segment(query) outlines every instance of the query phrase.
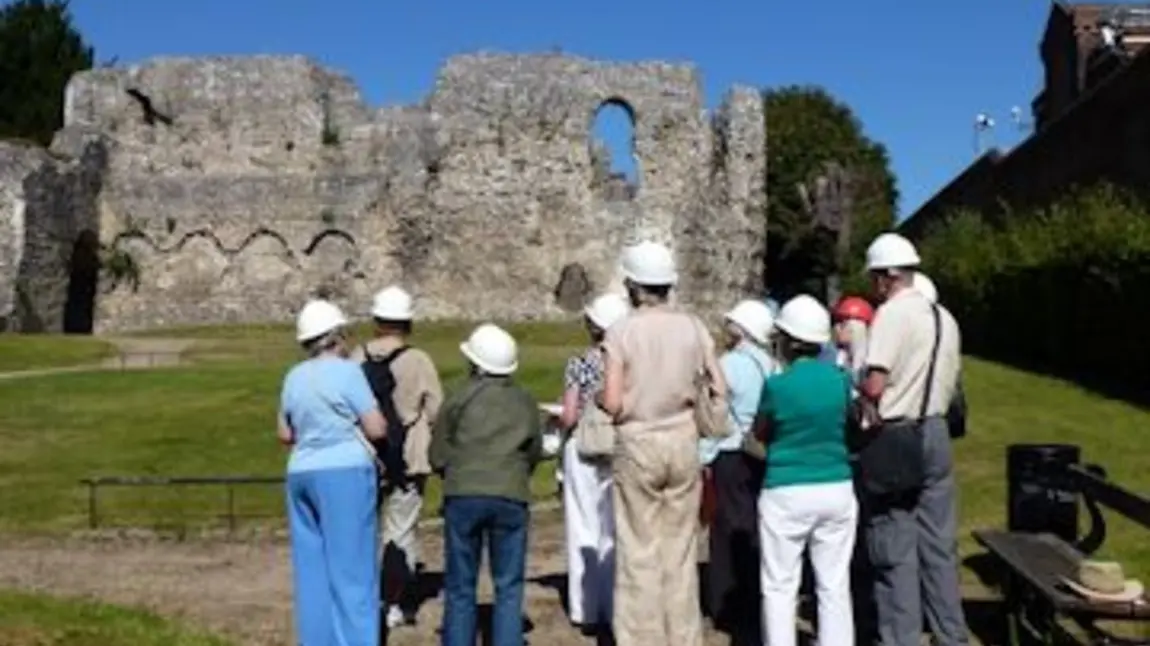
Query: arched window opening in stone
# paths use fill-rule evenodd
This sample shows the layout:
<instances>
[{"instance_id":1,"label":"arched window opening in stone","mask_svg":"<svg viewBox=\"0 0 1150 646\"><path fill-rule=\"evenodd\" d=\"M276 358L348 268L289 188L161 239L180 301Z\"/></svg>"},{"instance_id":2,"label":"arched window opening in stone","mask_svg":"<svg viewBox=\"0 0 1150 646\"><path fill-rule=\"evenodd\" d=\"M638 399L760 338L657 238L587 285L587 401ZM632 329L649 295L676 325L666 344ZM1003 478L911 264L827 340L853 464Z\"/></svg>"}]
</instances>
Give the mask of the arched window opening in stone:
<instances>
[{"instance_id":1,"label":"arched window opening in stone","mask_svg":"<svg viewBox=\"0 0 1150 646\"><path fill-rule=\"evenodd\" d=\"M609 99L599 106L594 114L591 126L590 153L592 164L592 190L603 200L609 202L629 201L634 199L639 189L639 164L635 149L635 122L633 109L621 99Z\"/></svg>"},{"instance_id":2,"label":"arched window opening in stone","mask_svg":"<svg viewBox=\"0 0 1150 646\"><path fill-rule=\"evenodd\" d=\"M89 334L93 333L96 300L100 269L99 241L96 232L85 229L75 240L69 262L69 279L63 316L62 329L67 334Z\"/></svg>"},{"instance_id":3,"label":"arched window opening in stone","mask_svg":"<svg viewBox=\"0 0 1150 646\"><path fill-rule=\"evenodd\" d=\"M565 311L574 313L582 310L585 306L594 289L592 282L584 266L579 263L572 263L563 267L560 272L558 282L554 291L554 296L559 307Z\"/></svg>"}]
</instances>

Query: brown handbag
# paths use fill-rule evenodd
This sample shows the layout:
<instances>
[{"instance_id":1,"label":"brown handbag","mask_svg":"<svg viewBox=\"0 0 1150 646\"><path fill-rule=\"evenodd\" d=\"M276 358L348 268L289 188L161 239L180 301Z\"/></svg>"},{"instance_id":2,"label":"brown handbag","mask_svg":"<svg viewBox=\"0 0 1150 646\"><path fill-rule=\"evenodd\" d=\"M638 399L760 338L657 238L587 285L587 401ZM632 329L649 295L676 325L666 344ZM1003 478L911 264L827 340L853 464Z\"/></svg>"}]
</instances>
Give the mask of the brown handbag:
<instances>
[{"instance_id":1,"label":"brown handbag","mask_svg":"<svg viewBox=\"0 0 1150 646\"><path fill-rule=\"evenodd\" d=\"M727 403L725 397L717 395L713 387L713 380L706 367L706 353L704 349L702 362L696 369L694 382L695 392L693 414L698 433L701 437L712 438L720 438L728 436L730 431L727 425ZM701 322L692 316L695 326L700 347L705 348L705 333Z\"/></svg>"}]
</instances>

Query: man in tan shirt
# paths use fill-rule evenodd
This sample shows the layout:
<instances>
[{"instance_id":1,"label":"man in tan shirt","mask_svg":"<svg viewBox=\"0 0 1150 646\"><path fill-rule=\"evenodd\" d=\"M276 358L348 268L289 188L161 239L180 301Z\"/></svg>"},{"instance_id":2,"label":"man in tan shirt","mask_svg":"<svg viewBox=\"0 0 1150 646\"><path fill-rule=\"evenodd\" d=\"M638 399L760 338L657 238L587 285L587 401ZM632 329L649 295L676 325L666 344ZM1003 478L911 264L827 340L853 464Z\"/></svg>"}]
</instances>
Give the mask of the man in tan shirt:
<instances>
[{"instance_id":1,"label":"man in tan shirt","mask_svg":"<svg viewBox=\"0 0 1150 646\"><path fill-rule=\"evenodd\" d=\"M939 646L958 646L969 642L960 596L957 548L957 493L946 412L956 391L961 363L961 335L953 315L912 286L920 260L914 245L896 233L883 233L873 242L867 252L867 266L876 295L881 301L870 330L862 394L877 406L878 425L867 433L901 432L921 443L921 470L914 470L917 486L884 492L867 481L907 473L894 464L869 465L864 456L862 481L867 497L866 537L875 578L874 584L880 642L887 646L919 646L924 612ZM911 462L888 454L890 461Z\"/></svg>"},{"instance_id":2,"label":"man in tan shirt","mask_svg":"<svg viewBox=\"0 0 1150 646\"><path fill-rule=\"evenodd\" d=\"M386 485L381 492L382 514L381 522L385 584L384 599L388 606L387 621L389 628L414 623L417 609L415 595L419 549L417 530L427 476L431 473L428 453L431 439L431 428L443 400L442 388L436 368L426 351L408 346L413 316L411 296L401 288L392 285L376 294L371 311L375 324L375 337L353 351L351 358L361 363L369 356L377 360L395 354L390 367L396 383L392 398L398 415L404 422L406 434L403 450L407 478L399 485Z\"/></svg>"}]
</instances>

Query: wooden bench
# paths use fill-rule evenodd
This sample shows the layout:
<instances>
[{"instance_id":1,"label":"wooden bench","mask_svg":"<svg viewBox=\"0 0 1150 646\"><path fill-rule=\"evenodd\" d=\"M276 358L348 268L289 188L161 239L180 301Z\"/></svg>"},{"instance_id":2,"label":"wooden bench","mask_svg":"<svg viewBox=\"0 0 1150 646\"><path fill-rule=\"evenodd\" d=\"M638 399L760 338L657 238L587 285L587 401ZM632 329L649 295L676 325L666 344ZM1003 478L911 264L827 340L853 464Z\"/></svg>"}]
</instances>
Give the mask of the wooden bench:
<instances>
[{"instance_id":1,"label":"wooden bench","mask_svg":"<svg viewBox=\"0 0 1150 646\"><path fill-rule=\"evenodd\" d=\"M1063 582L1064 578L1075 578L1080 563L1103 544L1106 534L1106 523L1099 506L1104 506L1150 530L1150 500L1108 481L1099 467L1070 466L1068 479L1085 504L1091 520L1090 532L1074 546L1053 535L993 530L975 530L973 536L1001 565L1003 602L1007 617L1010 644L1018 644L1033 640L1043 644L1064 643L1079 643L1083 641L1067 629L1066 620L1078 625L1089 644L1150 644L1150 639L1129 639L1115 636L1097 625L1098 621L1109 620L1150 623L1150 601L1145 598L1133 603L1092 602L1069 590Z\"/></svg>"}]
</instances>

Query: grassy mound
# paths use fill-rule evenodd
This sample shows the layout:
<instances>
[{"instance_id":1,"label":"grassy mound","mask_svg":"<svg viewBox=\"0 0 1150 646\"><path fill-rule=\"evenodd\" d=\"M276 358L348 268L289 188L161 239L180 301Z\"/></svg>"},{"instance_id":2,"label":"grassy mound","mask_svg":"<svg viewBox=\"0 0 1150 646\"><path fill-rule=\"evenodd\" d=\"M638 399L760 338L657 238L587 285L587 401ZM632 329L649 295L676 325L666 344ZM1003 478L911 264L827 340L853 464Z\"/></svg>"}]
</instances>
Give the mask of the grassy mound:
<instances>
[{"instance_id":1,"label":"grassy mound","mask_svg":"<svg viewBox=\"0 0 1150 646\"><path fill-rule=\"evenodd\" d=\"M188 631L171 622L146 612L91 602L55 599L46 596L0 591L0 643L9 646L229 646L230 642L206 634Z\"/></svg>"}]
</instances>

